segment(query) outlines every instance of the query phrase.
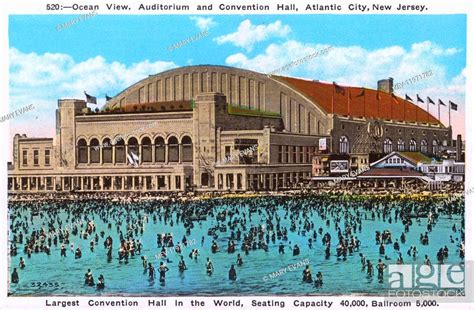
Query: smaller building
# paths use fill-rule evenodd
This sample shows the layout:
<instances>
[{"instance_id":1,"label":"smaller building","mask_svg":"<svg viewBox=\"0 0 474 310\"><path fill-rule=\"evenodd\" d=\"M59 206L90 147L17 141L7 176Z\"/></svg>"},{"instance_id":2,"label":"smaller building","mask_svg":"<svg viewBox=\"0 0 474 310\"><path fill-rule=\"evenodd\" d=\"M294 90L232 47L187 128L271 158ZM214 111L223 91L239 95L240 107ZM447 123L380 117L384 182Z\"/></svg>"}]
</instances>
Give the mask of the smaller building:
<instances>
[{"instance_id":1,"label":"smaller building","mask_svg":"<svg viewBox=\"0 0 474 310\"><path fill-rule=\"evenodd\" d=\"M313 174L312 181L315 183L333 185L341 182L345 182L349 184L357 184L358 187L373 188L398 188L402 189L408 186L412 188L417 187L426 187L431 190L441 188L444 182L454 182L458 183L464 181L465 164L451 159L441 159L431 158L420 152L395 152L395 151L365 166L355 162L349 157L345 158L341 158L334 155L318 155L313 157Z\"/></svg>"}]
</instances>

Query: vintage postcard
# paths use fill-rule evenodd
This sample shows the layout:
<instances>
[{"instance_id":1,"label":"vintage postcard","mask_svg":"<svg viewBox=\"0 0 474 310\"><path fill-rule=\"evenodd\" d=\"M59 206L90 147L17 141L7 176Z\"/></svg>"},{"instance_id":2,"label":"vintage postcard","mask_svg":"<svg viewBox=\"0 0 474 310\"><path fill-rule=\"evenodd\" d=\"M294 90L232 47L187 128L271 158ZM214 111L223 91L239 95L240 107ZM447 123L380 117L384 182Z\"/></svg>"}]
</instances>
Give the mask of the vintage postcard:
<instances>
[{"instance_id":1,"label":"vintage postcard","mask_svg":"<svg viewBox=\"0 0 474 310\"><path fill-rule=\"evenodd\" d=\"M472 309L472 253L472 212L469 208L469 125L468 88L468 24L473 22L466 1L451 3L363 1L359 3L301 2L197 1L152 2L124 0L116 2L27 1L5 4L2 54L5 95L0 117L3 147L3 252L2 309L51 308L273 309L386 308Z\"/></svg>"}]
</instances>

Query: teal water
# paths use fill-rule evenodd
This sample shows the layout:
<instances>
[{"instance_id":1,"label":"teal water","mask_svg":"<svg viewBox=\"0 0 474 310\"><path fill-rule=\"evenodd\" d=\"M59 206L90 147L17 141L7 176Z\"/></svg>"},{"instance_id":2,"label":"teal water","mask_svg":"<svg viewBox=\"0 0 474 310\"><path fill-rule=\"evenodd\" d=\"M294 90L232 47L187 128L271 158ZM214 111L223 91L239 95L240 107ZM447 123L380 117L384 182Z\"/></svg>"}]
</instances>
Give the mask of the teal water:
<instances>
[{"instance_id":1,"label":"teal water","mask_svg":"<svg viewBox=\"0 0 474 310\"><path fill-rule=\"evenodd\" d=\"M22 244L17 243L18 255L10 257L9 270L17 266L20 280L18 284L10 284L10 294L15 295L177 295L267 295L284 294L293 295L320 294L324 295L357 293L370 294L382 294L388 289L387 274L379 282L376 269L374 277L369 277L361 269L359 253L363 254L375 264L380 257L379 246L375 244L375 231L391 230L392 240L399 239L404 227L400 218L396 219L395 214L401 211L407 214L415 210L421 211L430 210L439 216L429 236L429 245L421 245L419 235L426 232L428 220L426 215L418 219L414 218L404 244L400 244L405 263L423 263L425 253L436 264L436 254L440 247L447 246L449 250L448 263L460 263L458 247L460 242L463 211L463 202L454 202L447 208L439 208L439 201L392 201L376 199L354 199L316 196L310 197L231 199L220 199L196 202L134 202L126 203L93 201L62 203L47 202L41 203L10 203L10 240L22 230L26 237L33 231L52 224L56 232L61 220L63 228L66 224L79 223L84 230L88 220L93 220L96 226L94 236L102 231L113 238L113 259L108 261L103 243L105 238L100 237L93 253L89 249L90 236L86 241L78 235L71 235L67 250L67 257L60 257L60 243L51 246L51 256L41 252L32 254L29 259L24 251L25 237ZM160 259L156 239L157 233L173 233L175 244L185 236L192 245L183 248L183 253L188 269L183 274L178 271L179 254L170 253L166 281L150 280L142 267L141 254L154 264L157 276ZM268 253L262 249L251 250L247 256L241 249L241 241L236 241L236 251L230 255L226 250L231 231L229 222L236 222L234 232L238 227L242 232L242 237L252 227L263 227L264 235L271 234L276 230L277 217L281 226L288 229L288 241L270 239ZM143 234L133 232L133 239L139 239L143 245L142 252L129 259L127 263L118 260L119 230L126 234L128 224L144 228ZM346 261L336 256L337 237L336 222L342 230L360 220L355 229L350 232L361 241L360 250L348 255ZM296 264L302 261L309 261L314 281L317 271L324 275L324 284L320 289L302 281L303 266L272 279L267 276L291 264ZM207 220L195 222L188 236L182 222L177 223L177 212L187 213L187 217L198 212L207 212ZM84 285L84 275L89 267L96 281L100 273L105 277L106 288L102 291ZM219 252L211 253L212 236L208 236L208 229L219 225L228 227L226 232L217 231L217 242L220 248ZM243 256L243 266L236 266L237 281L230 281L227 276L230 265L236 263L237 252ZM331 236L331 256L326 260L322 237L327 231ZM393 248L393 244L387 244L386 254L390 260L382 260L387 264L395 264L398 253ZM416 246L419 252L417 259L409 258L406 253L411 245ZM214 264L214 273L210 276L206 274L206 260L209 256ZM69 244L82 248L82 258L76 260ZM322 235L318 233L311 250L307 242L320 227L323 231ZM224 211L235 213L232 218L227 214L224 221L217 220L217 214ZM293 256L290 247L297 243L302 251L299 256ZM197 260L187 257L193 247L199 250L200 254ZM305 219L314 226L303 235ZM285 245L285 254L278 254L278 246L282 241ZM20 257L24 257L26 264L24 269L18 268ZM269 229L268 220L274 225L273 231ZM39 209L38 215L34 215L32 209ZM105 219L113 225L109 230ZM454 223L458 232L451 230ZM292 220L296 229L291 231ZM450 242L450 236L454 238L454 243ZM205 242L201 245L202 236Z\"/></svg>"}]
</instances>

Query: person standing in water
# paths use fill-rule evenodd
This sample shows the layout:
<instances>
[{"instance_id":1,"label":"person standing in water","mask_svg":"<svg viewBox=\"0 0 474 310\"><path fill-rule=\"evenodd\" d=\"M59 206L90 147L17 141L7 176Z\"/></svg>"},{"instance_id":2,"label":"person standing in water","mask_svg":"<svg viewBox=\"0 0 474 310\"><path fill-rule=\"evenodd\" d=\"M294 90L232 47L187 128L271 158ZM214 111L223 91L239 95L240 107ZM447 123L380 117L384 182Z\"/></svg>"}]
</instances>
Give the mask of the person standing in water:
<instances>
[{"instance_id":1,"label":"person standing in water","mask_svg":"<svg viewBox=\"0 0 474 310\"><path fill-rule=\"evenodd\" d=\"M182 256L181 259L178 264L178 268L180 272L184 272L187 268L187 267L183 258Z\"/></svg>"},{"instance_id":2,"label":"person standing in water","mask_svg":"<svg viewBox=\"0 0 474 310\"><path fill-rule=\"evenodd\" d=\"M231 265L229 272L229 280L234 281L237 279L236 271L234 267L234 265Z\"/></svg>"},{"instance_id":3,"label":"person standing in water","mask_svg":"<svg viewBox=\"0 0 474 310\"><path fill-rule=\"evenodd\" d=\"M105 282L104 278L102 274L100 274L100 276L98 278L98 282L96 286L98 290L103 290L105 287Z\"/></svg>"},{"instance_id":4,"label":"person standing in water","mask_svg":"<svg viewBox=\"0 0 474 310\"><path fill-rule=\"evenodd\" d=\"M214 268L212 263L210 259L211 258L207 258L206 267L207 273L208 275L212 275L213 271Z\"/></svg>"},{"instance_id":5,"label":"person standing in water","mask_svg":"<svg viewBox=\"0 0 474 310\"><path fill-rule=\"evenodd\" d=\"M152 264L153 263L148 263L148 269L149 275L149 279L151 279L151 280L155 278L155 270Z\"/></svg>"},{"instance_id":6,"label":"person standing in water","mask_svg":"<svg viewBox=\"0 0 474 310\"><path fill-rule=\"evenodd\" d=\"M166 272L170 270L169 269L162 261L160 264L159 270L160 276L160 282L164 282L165 281L166 273Z\"/></svg>"},{"instance_id":7,"label":"person standing in water","mask_svg":"<svg viewBox=\"0 0 474 310\"><path fill-rule=\"evenodd\" d=\"M15 283L19 283L19 276L17 272L17 270L18 269L14 268L12 273L11 276L11 282L17 284Z\"/></svg>"}]
</instances>

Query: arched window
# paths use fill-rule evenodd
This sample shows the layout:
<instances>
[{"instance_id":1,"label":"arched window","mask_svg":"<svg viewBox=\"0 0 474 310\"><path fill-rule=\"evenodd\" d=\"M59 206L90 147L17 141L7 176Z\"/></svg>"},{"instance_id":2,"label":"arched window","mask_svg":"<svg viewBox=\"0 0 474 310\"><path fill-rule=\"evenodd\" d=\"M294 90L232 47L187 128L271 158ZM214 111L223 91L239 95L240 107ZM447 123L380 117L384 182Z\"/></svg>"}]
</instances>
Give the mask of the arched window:
<instances>
[{"instance_id":1,"label":"arched window","mask_svg":"<svg viewBox=\"0 0 474 310\"><path fill-rule=\"evenodd\" d=\"M432 143L432 154L436 155L438 152L439 148L439 144L437 140L435 138Z\"/></svg>"},{"instance_id":2,"label":"arched window","mask_svg":"<svg viewBox=\"0 0 474 310\"><path fill-rule=\"evenodd\" d=\"M152 147L150 138L146 137L145 137L141 140L142 148L142 162L152 162Z\"/></svg>"},{"instance_id":3,"label":"arched window","mask_svg":"<svg viewBox=\"0 0 474 310\"><path fill-rule=\"evenodd\" d=\"M181 141L182 146L183 158L183 162L193 162L193 150L192 139L188 136L184 136Z\"/></svg>"},{"instance_id":4,"label":"arched window","mask_svg":"<svg viewBox=\"0 0 474 310\"><path fill-rule=\"evenodd\" d=\"M103 163L112 163L112 151L111 140L108 138L107 138L102 141L101 149L102 151L102 159Z\"/></svg>"},{"instance_id":5,"label":"arched window","mask_svg":"<svg viewBox=\"0 0 474 310\"><path fill-rule=\"evenodd\" d=\"M93 163L100 163L100 152L99 141L95 138L90 141L90 162Z\"/></svg>"},{"instance_id":6,"label":"arched window","mask_svg":"<svg viewBox=\"0 0 474 310\"><path fill-rule=\"evenodd\" d=\"M155 162L165 162L165 142L163 138L161 137L157 137L155 140Z\"/></svg>"},{"instance_id":7,"label":"arched window","mask_svg":"<svg viewBox=\"0 0 474 310\"><path fill-rule=\"evenodd\" d=\"M128 144L128 154L133 153L138 156L139 156L139 149L138 140L136 138L132 137L128 140L127 146Z\"/></svg>"},{"instance_id":8,"label":"arched window","mask_svg":"<svg viewBox=\"0 0 474 310\"><path fill-rule=\"evenodd\" d=\"M349 153L350 151L350 146L348 138L346 136L342 136L339 141L339 149L340 153Z\"/></svg>"},{"instance_id":9,"label":"arched window","mask_svg":"<svg viewBox=\"0 0 474 310\"><path fill-rule=\"evenodd\" d=\"M171 162L179 162L179 147L178 140L177 138L173 136L168 139L168 161Z\"/></svg>"},{"instance_id":10,"label":"arched window","mask_svg":"<svg viewBox=\"0 0 474 310\"><path fill-rule=\"evenodd\" d=\"M383 146L383 151L384 153L388 153L392 152L392 140L388 138L387 137L384 141Z\"/></svg>"},{"instance_id":11,"label":"arched window","mask_svg":"<svg viewBox=\"0 0 474 310\"><path fill-rule=\"evenodd\" d=\"M415 152L417 149L417 145L415 140L413 139L410 140L409 149L411 152Z\"/></svg>"},{"instance_id":12,"label":"arched window","mask_svg":"<svg viewBox=\"0 0 474 310\"><path fill-rule=\"evenodd\" d=\"M401 139L399 139L397 143L397 147L398 151L402 152L405 151L405 142Z\"/></svg>"},{"instance_id":13,"label":"arched window","mask_svg":"<svg viewBox=\"0 0 474 310\"><path fill-rule=\"evenodd\" d=\"M428 149L428 144L426 140L422 140L420 146L420 152L425 153L427 153Z\"/></svg>"},{"instance_id":14,"label":"arched window","mask_svg":"<svg viewBox=\"0 0 474 310\"><path fill-rule=\"evenodd\" d=\"M85 139L80 139L77 144L77 155L78 163L88 163L88 150L87 143Z\"/></svg>"},{"instance_id":15,"label":"arched window","mask_svg":"<svg viewBox=\"0 0 474 310\"><path fill-rule=\"evenodd\" d=\"M125 144L122 138L115 144L115 162L118 163L124 163L126 162L125 149Z\"/></svg>"}]
</instances>

